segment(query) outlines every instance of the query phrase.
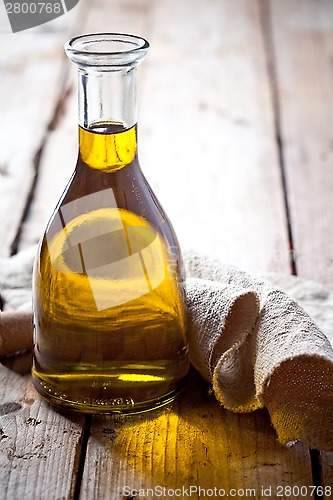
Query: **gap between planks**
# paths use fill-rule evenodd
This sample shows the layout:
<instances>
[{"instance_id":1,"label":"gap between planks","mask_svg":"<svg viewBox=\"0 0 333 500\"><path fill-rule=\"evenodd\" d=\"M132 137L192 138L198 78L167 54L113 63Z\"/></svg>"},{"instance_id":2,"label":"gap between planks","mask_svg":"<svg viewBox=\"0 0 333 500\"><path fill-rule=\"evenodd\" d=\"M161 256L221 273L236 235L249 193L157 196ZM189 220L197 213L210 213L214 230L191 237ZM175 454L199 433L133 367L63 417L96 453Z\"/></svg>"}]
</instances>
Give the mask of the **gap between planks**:
<instances>
[{"instance_id":1,"label":"gap between planks","mask_svg":"<svg viewBox=\"0 0 333 500\"><path fill-rule=\"evenodd\" d=\"M263 39L263 43L266 53L267 72L270 84L272 99L272 103L274 114L274 121L276 141L281 175L281 180L283 188L285 207L287 219L290 250L290 265L292 274L297 276L297 268L294 250L292 228L290 218L290 211L289 207L284 154L283 143L281 131L281 124L280 103L276 67L275 63L276 59L274 43L272 35L271 11L269 1L263 0L258 0ZM315 450L310 450L310 456L312 472L313 485L318 486L322 486L320 474L320 470L319 453ZM319 498L315 492L315 499Z\"/></svg>"},{"instance_id":2,"label":"gap between planks","mask_svg":"<svg viewBox=\"0 0 333 500\"><path fill-rule=\"evenodd\" d=\"M284 196L284 200L287 222L287 228L289 240L290 256L290 262L291 274L297 275L297 270L293 239L293 235L290 217L290 210L289 206L287 184L285 168L285 162L281 126L280 104L276 68L276 58L272 33L271 12L269 0L258 0L263 40L263 45L265 50L266 56L267 73L270 83L272 105L274 117L274 124L277 150L281 176L281 182Z\"/></svg>"},{"instance_id":3,"label":"gap between planks","mask_svg":"<svg viewBox=\"0 0 333 500\"><path fill-rule=\"evenodd\" d=\"M30 188L26 194L26 200L15 236L11 243L9 255L13 257L20 249L21 238L24 232L24 223L28 220L32 203L33 203L39 177L39 172L44 151L49 138L49 134L56 128L71 92L71 87L67 87L68 75L70 71L70 66L66 57L63 53L61 62L59 83L60 89L51 115L44 134L33 158L33 173ZM80 31L83 23L83 19L90 13L91 6L88 0L81 0L80 4L77 8L74 19L73 24L68 26L67 33L68 40L73 32ZM0 304L1 310L4 304Z\"/></svg>"},{"instance_id":4,"label":"gap between planks","mask_svg":"<svg viewBox=\"0 0 333 500\"><path fill-rule=\"evenodd\" d=\"M55 112L55 114L56 114L56 113ZM52 123L52 120L51 121Z\"/></svg>"},{"instance_id":5,"label":"gap between planks","mask_svg":"<svg viewBox=\"0 0 333 500\"><path fill-rule=\"evenodd\" d=\"M49 134L55 127L59 119L61 112L65 105L70 93L70 88L66 88L67 76L69 72L68 64L63 63L61 82L62 80L61 90L45 133L42 139L41 144L34 157L33 163L34 167L34 174L30 189L26 198L26 202L18 229L10 248L10 255L13 256L18 252L23 232L23 227L29 216L30 209L33 202L38 180L41 160L43 154L48 140Z\"/></svg>"},{"instance_id":6,"label":"gap between planks","mask_svg":"<svg viewBox=\"0 0 333 500\"><path fill-rule=\"evenodd\" d=\"M298 269L299 275L325 283L332 288L333 269L332 264L332 187L331 167L332 163L332 147L328 153L327 145L332 143L332 69L333 39L333 3L329 0L323 0L316 2L305 0L301 3L296 0L270 0L274 25L273 33L276 47L276 60L281 91L281 119L285 145L286 171L290 188L290 204L294 234L294 242L297 255ZM314 453L320 475L320 481L324 487L333 487L333 453ZM324 498L330 498L331 494L324 493Z\"/></svg>"},{"instance_id":7,"label":"gap between planks","mask_svg":"<svg viewBox=\"0 0 333 500\"><path fill-rule=\"evenodd\" d=\"M84 470L86 461L86 456L88 445L89 438L90 438L92 422L92 415L86 415L83 428L81 444L80 448L80 452L78 460L78 467L76 475L76 479L74 487L73 496L73 500L79 500L80 496L83 474ZM75 472L73 475L73 480L75 477Z\"/></svg>"}]
</instances>

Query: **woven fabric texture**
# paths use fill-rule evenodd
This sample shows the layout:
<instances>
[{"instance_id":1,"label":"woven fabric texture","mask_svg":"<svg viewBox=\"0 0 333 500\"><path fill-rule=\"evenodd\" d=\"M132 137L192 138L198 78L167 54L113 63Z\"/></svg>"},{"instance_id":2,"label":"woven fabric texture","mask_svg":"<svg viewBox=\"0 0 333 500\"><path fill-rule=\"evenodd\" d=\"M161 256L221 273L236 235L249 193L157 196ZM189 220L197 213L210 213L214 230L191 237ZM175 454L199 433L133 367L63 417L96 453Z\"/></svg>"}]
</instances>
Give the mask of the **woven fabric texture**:
<instances>
[{"instance_id":1,"label":"woven fabric texture","mask_svg":"<svg viewBox=\"0 0 333 500\"><path fill-rule=\"evenodd\" d=\"M187 295L189 318L190 355L192 362L204 377L212 383L215 395L221 404L232 411L245 412L266 406L281 444L291 444L299 440L306 442L309 446L323 450L333 450L333 350L328 339L302 307L284 292L264 279L254 277L233 267L208 259L193 252L187 254L185 260L188 279ZM257 313L255 303L256 295L259 301Z\"/></svg>"}]
</instances>

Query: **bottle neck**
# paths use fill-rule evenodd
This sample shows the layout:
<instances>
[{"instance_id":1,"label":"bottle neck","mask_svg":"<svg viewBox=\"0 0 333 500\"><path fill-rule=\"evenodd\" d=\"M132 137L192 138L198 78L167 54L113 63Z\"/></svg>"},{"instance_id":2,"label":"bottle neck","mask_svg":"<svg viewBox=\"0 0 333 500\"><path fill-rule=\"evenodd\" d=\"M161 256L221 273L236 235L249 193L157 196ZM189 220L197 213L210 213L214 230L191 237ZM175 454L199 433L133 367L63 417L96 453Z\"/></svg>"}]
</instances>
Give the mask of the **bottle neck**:
<instances>
[{"instance_id":1,"label":"bottle neck","mask_svg":"<svg viewBox=\"0 0 333 500\"><path fill-rule=\"evenodd\" d=\"M121 169L133 161L137 153L137 142L136 125L137 117L136 94L136 67L107 71L103 71L90 68L87 70L79 69L79 154L82 161L90 168L110 173Z\"/></svg>"},{"instance_id":2,"label":"bottle neck","mask_svg":"<svg viewBox=\"0 0 333 500\"><path fill-rule=\"evenodd\" d=\"M137 116L136 93L136 77L138 64L144 59L150 44L144 39L138 36L118 33L99 33L78 36L73 38L66 43L65 50L70 60L78 66L79 81L78 85L79 117L79 135L80 145L79 160L89 167L106 172L113 172L122 168L132 162L136 156L136 130Z\"/></svg>"},{"instance_id":3,"label":"bottle neck","mask_svg":"<svg viewBox=\"0 0 333 500\"><path fill-rule=\"evenodd\" d=\"M89 130L97 127L110 125L119 127L124 130L133 127L137 122L137 111L136 80L137 70L135 65L130 67L113 69L114 70L102 70L98 68L79 68L78 96L79 108L79 125L85 129Z\"/></svg>"}]
</instances>

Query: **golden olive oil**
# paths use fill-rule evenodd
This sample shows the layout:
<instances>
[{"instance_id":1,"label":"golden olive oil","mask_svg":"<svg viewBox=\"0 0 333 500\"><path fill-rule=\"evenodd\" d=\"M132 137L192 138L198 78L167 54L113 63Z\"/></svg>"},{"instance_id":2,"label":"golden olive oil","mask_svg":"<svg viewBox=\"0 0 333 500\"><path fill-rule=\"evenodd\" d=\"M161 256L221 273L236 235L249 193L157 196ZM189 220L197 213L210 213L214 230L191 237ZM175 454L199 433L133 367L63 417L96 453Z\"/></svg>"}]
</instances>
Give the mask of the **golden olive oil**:
<instances>
[{"instance_id":1,"label":"golden olive oil","mask_svg":"<svg viewBox=\"0 0 333 500\"><path fill-rule=\"evenodd\" d=\"M38 391L50 401L64 407L90 413L131 412L144 411L168 403L182 387L189 367L185 329L184 297L181 259L176 238L169 222L142 173L137 159L136 142L136 126L126 130L119 124L104 122L96 124L88 130L79 127L80 154L75 172L49 224L41 243L34 271L34 298L35 338L33 380Z\"/></svg>"},{"instance_id":2,"label":"golden olive oil","mask_svg":"<svg viewBox=\"0 0 333 500\"><path fill-rule=\"evenodd\" d=\"M79 127L79 142L81 157L82 161L90 167L104 171L111 172L119 169L132 162L135 156L137 147L136 136L136 126L132 127L126 130L122 130L121 124L112 124L100 122L89 130ZM122 133L109 133L111 124L113 131L120 129Z\"/></svg>"}]
</instances>

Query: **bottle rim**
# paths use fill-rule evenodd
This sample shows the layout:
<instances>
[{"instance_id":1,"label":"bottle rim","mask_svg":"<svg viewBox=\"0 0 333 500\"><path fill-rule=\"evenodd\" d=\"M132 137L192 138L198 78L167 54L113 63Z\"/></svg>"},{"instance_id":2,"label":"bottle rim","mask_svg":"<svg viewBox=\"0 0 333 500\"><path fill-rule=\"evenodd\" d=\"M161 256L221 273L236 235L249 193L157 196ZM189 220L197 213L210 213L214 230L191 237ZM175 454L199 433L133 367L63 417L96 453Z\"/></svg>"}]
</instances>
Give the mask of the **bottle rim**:
<instances>
[{"instance_id":1,"label":"bottle rim","mask_svg":"<svg viewBox=\"0 0 333 500\"><path fill-rule=\"evenodd\" d=\"M82 67L100 67L124 67L138 64L146 55L150 45L148 41L140 36L122 33L96 33L79 35L74 37L67 41L64 48L67 55L71 61Z\"/></svg>"}]
</instances>

